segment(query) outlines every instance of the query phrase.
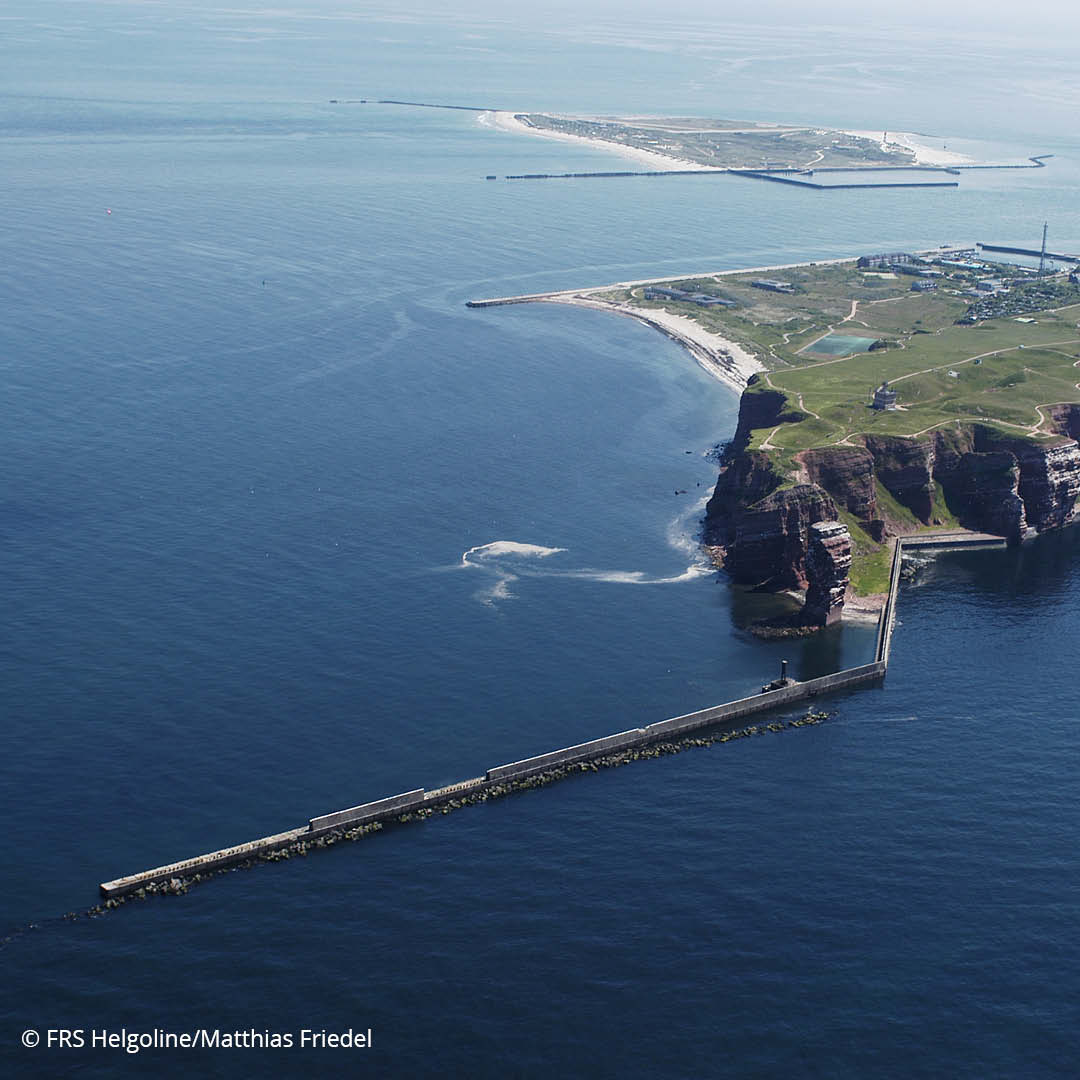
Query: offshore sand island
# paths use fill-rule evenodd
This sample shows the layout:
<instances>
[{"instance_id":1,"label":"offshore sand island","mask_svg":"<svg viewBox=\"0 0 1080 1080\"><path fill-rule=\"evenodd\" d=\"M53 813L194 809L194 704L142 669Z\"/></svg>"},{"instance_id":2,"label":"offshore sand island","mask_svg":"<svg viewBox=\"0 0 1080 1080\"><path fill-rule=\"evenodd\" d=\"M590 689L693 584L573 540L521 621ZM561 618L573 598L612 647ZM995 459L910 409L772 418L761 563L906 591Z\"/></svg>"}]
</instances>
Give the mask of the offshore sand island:
<instances>
[{"instance_id":1,"label":"offshore sand island","mask_svg":"<svg viewBox=\"0 0 1080 1080\"><path fill-rule=\"evenodd\" d=\"M719 479L706 511L703 540L711 556L739 585L789 598L785 609L752 627L762 637L806 633L851 615L868 616L879 609L889 588L896 538L967 532L1014 544L1074 522L1080 481L1080 256L1059 256L1065 269L992 262L973 245L918 252L869 253L857 258L636 281L561 292L469 301L470 308L530 302L566 303L635 318L682 343L705 369L742 393L737 430L721 452Z\"/></svg>"},{"instance_id":2,"label":"offshore sand island","mask_svg":"<svg viewBox=\"0 0 1080 1080\"><path fill-rule=\"evenodd\" d=\"M971 164L972 158L950 151L942 142L908 132L868 131L846 131L828 128L712 119L633 116L627 117L575 116L495 111L481 113L480 120L504 130L579 143L615 152L653 171L674 171L728 169L806 170L838 168L924 167L941 168Z\"/></svg>"}]
</instances>

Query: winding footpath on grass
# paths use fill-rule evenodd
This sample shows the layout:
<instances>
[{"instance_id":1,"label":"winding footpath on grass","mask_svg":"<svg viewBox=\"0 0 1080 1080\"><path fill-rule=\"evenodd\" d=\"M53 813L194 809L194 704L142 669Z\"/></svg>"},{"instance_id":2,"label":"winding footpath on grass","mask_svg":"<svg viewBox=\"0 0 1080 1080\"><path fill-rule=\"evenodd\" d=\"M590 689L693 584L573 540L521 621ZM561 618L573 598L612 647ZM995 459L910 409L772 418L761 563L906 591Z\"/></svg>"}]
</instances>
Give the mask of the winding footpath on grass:
<instances>
[{"instance_id":1,"label":"winding footpath on grass","mask_svg":"<svg viewBox=\"0 0 1080 1080\"><path fill-rule=\"evenodd\" d=\"M852 299L850 312L836 324L829 324L824 332L817 338L800 348L797 352L799 354L811 349L815 344L834 333L837 327L853 319L857 311L859 300ZM850 357L840 357L838 360L848 359ZM864 322L860 325L867 325ZM817 366L815 365L805 365L808 366ZM789 343L785 341L785 345Z\"/></svg>"},{"instance_id":2,"label":"winding footpath on grass","mask_svg":"<svg viewBox=\"0 0 1080 1080\"><path fill-rule=\"evenodd\" d=\"M1041 430L1048 421L1041 409L1070 402L1051 402L1033 407L1040 418L1035 424L1023 425L988 416L954 416L904 437L916 438L938 428L960 421L994 423L1023 431L1040 438L1052 438L1056 433ZM913 377L951 369L983 359L1029 348L1024 345L1014 345L977 354L964 359L915 371L889 380L891 386ZM825 445L840 446L855 446L851 439L873 433L864 431L856 431ZM1080 344L1079 338L1041 344L1030 347L1058 352L1056 347ZM796 371L851 360L851 355L833 360L800 366ZM760 445L760 449L783 449L772 445L771 440L783 425L778 425ZM806 407L801 392L798 396L799 409L820 420L820 416ZM775 385L766 373L765 378L769 386L783 391L784 387ZM1080 360L1075 360L1073 366L1080 367ZM1075 386L1080 390L1080 382Z\"/></svg>"}]
</instances>

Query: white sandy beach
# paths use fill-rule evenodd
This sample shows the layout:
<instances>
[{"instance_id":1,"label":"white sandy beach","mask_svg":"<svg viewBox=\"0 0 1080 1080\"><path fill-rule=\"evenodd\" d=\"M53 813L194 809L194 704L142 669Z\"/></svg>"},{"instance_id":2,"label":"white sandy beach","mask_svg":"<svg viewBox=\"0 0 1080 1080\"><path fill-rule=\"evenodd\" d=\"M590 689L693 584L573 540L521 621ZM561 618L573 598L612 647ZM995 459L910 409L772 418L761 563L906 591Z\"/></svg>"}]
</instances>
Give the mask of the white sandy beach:
<instances>
[{"instance_id":1,"label":"white sandy beach","mask_svg":"<svg viewBox=\"0 0 1080 1080\"><path fill-rule=\"evenodd\" d=\"M618 303L603 299L601 294L617 289L630 289L651 284L655 285L687 279L772 272L811 265L820 266L854 262L857 256L848 256L819 260L812 263L801 262L722 270L708 270L665 277L621 281L599 286L550 292L491 298L469 302L471 306L483 307L497 305L536 302L566 303L634 318L684 345L707 372L742 392L750 375L765 370L764 365L746 347L707 330L694 320L659 309L638 307L627 303ZM975 245L970 243L940 248L936 253L948 250L967 250Z\"/></svg>"},{"instance_id":2,"label":"white sandy beach","mask_svg":"<svg viewBox=\"0 0 1080 1080\"><path fill-rule=\"evenodd\" d=\"M608 302L591 297L588 292L555 294L549 297L551 301L602 310L635 319L659 331L684 346L706 372L740 392L745 388L747 380L754 373L764 370L764 365L744 347L707 330L692 319L662 310Z\"/></svg>"},{"instance_id":3,"label":"white sandy beach","mask_svg":"<svg viewBox=\"0 0 1080 1080\"><path fill-rule=\"evenodd\" d=\"M481 113L478 122L507 131L586 145L618 154L653 171L727 171L724 169L695 163L661 153L627 146L611 141L537 128L518 120L515 113L506 110ZM888 131L852 131L837 133L869 139L882 144L887 135L889 145L899 146L914 152L916 164L945 167L972 163L974 159L966 155L950 151L943 144L941 148L930 137L908 132ZM736 131L804 130L783 125L761 125L751 129L722 129Z\"/></svg>"},{"instance_id":4,"label":"white sandy beach","mask_svg":"<svg viewBox=\"0 0 1080 1080\"><path fill-rule=\"evenodd\" d=\"M609 141L531 127L517 119L513 112L499 111L482 113L479 118L479 122L508 131L592 146L594 148L616 153L652 171L678 171L687 170L713 172L725 170L680 159L655 152L626 146Z\"/></svg>"},{"instance_id":5,"label":"white sandy beach","mask_svg":"<svg viewBox=\"0 0 1080 1080\"><path fill-rule=\"evenodd\" d=\"M880 144L887 135L889 144L897 144L911 150L916 156L916 163L925 165L946 167L974 163L974 159L966 155L950 151L944 143L939 146L937 141L930 137L907 132L885 131L847 131L843 134L872 139Z\"/></svg>"}]
</instances>

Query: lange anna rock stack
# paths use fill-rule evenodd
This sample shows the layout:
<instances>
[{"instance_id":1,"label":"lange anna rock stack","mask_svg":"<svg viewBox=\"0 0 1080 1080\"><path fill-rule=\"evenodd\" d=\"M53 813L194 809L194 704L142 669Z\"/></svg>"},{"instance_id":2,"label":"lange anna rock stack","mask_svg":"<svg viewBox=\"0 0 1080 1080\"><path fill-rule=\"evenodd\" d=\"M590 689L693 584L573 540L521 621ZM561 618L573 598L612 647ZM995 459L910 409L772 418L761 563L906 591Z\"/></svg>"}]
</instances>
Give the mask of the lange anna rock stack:
<instances>
[{"instance_id":1,"label":"lange anna rock stack","mask_svg":"<svg viewBox=\"0 0 1080 1080\"><path fill-rule=\"evenodd\" d=\"M841 620L851 564L851 539L846 524L834 521L823 521L810 525L806 565L808 584L802 618L809 625L830 625Z\"/></svg>"}]
</instances>

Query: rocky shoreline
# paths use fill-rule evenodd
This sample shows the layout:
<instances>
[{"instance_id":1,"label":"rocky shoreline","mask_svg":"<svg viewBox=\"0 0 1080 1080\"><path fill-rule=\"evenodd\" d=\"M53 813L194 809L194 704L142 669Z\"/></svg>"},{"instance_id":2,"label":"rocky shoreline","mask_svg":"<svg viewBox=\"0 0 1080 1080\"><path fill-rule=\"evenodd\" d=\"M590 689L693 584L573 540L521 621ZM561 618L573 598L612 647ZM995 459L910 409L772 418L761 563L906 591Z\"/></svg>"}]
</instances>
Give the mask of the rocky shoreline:
<instances>
[{"instance_id":1,"label":"rocky shoreline","mask_svg":"<svg viewBox=\"0 0 1080 1080\"><path fill-rule=\"evenodd\" d=\"M774 590L806 590L807 600L797 625L827 625L843 607L852 552L844 517L872 544L885 544L895 537L948 524L939 517L941 498L964 529L1002 536L1012 545L1074 522L1080 486L1080 405L1054 406L1047 417L1057 437L1036 439L1007 434L989 424L967 421L916 436L856 436L859 445L836 445L798 452L786 459L774 451L749 448L753 431L803 419L782 392L753 377L742 395L736 435L723 453L717 484L705 510L704 542L710 555L736 582ZM909 516L902 522L887 507L898 503ZM814 541L823 528L830 535L825 545Z\"/></svg>"}]
</instances>

